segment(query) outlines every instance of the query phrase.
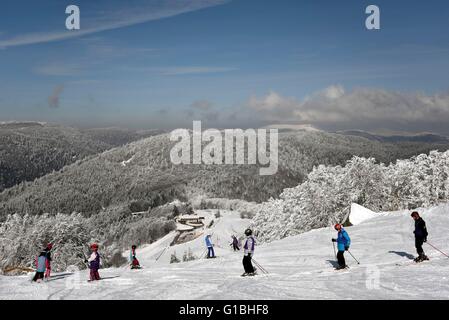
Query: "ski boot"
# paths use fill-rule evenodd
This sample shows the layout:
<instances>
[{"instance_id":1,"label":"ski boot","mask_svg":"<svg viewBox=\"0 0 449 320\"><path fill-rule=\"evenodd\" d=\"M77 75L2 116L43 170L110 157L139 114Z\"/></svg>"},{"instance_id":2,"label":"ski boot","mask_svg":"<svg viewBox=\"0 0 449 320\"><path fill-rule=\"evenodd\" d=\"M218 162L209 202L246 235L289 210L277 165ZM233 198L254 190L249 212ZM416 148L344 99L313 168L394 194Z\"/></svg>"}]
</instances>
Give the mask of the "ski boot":
<instances>
[{"instance_id":1,"label":"ski boot","mask_svg":"<svg viewBox=\"0 0 449 320\"><path fill-rule=\"evenodd\" d=\"M414 259L415 264L416 263L419 263L430 259L424 254L420 254L419 256Z\"/></svg>"},{"instance_id":2,"label":"ski boot","mask_svg":"<svg viewBox=\"0 0 449 320\"><path fill-rule=\"evenodd\" d=\"M245 277L249 275L249 274L245 272L246 273L244 273L240 276Z\"/></svg>"},{"instance_id":3,"label":"ski boot","mask_svg":"<svg viewBox=\"0 0 449 320\"><path fill-rule=\"evenodd\" d=\"M346 269L349 267L346 265L342 266L339 266L334 269L337 271Z\"/></svg>"}]
</instances>

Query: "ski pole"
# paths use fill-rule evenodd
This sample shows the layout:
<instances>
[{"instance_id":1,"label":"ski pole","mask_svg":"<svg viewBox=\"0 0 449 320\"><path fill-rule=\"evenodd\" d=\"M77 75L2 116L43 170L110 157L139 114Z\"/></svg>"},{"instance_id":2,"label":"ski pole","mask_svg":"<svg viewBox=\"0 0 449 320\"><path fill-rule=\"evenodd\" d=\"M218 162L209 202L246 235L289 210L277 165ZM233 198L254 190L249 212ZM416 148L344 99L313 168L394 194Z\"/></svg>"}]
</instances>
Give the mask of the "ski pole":
<instances>
[{"instance_id":1,"label":"ski pole","mask_svg":"<svg viewBox=\"0 0 449 320\"><path fill-rule=\"evenodd\" d=\"M260 268L263 273L268 274L268 271L259 264L256 260L252 259L252 260L256 265L256 266Z\"/></svg>"},{"instance_id":2,"label":"ski pole","mask_svg":"<svg viewBox=\"0 0 449 320\"><path fill-rule=\"evenodd\" d=\"M335 258L337 259L336 248L335 247L335 243L333 242L332 241L334 253Z\"/></svg>"},{"instance_id":3,"label":"ski pole","mask_svg":"<svg viewBox=\"0 0 449 320\"><path fill-rule=\"evenodd\" d=\"M269 273L261 266L261 265L256 262L258 261L254 261L254 258L253 261L256 266L257 267L263 272L261 273L267 274Z\"/></svg>"},{"instance_id":4,"label":"ski pole","mask_svg":"<svg viewBox=\"0 0 449 320\"><path fill-rule=\"evenodd\" d=\"M263 267L259 264L257 265L262 269L265 274L269 274L269 272Z\"/></svg>"},{"instance_id":5,"label":"ski pole","mask_svg":"<svg viewBox=\"0 0 449 320\"><path fill-rule=\"evenodd\" d=\"M164 254L168 247L165 247L163 251L161 253L156 259L155 261L157 262L163 254Z\"/></svg>"},{"instance_id":6,"label":"ski pole","mask_svg":"<svg viewBox=\"0 0 449 320\"><path fill-rule=\"evenodd\" d=\"M443 254L445 256L449 258L449 255L440 250L430 243L428 242L424 242L426 243L436 250Z\"/></svg>"},{"instance_id":7,"label":"ski pole","mask_svg":"<svg viewBox=\"0 0 449 320\"><path fill-rule=\"evenodd\" d=\"M360 264L360 263L348 249L348 252L357 263Z\"/></svg>"}]
</instances>

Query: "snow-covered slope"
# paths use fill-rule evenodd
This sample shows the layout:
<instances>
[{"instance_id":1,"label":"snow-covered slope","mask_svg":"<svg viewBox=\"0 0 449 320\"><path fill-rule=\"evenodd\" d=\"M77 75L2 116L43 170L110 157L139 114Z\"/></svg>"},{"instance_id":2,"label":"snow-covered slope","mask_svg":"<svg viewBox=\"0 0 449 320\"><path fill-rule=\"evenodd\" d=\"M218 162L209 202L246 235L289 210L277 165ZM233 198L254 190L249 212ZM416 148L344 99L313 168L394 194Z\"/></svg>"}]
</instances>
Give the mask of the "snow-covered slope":
<instances>
[{"instance_id":1,"label":"snow-covered slope","mask_svg":"<svg viewBox=\"0 0 449 320\"><path fill-rule=\"evenodd\" d=\"M31 284L30 276L14 277L0 276L0 299L398 299L447 299L449 295L449 259L425 244L425 249L431 261L415 264L410 260L415 254L413 234L413 222L407 211L375 216L347 229L353 241L351 252L362 262L358 266L347 253L346 258L351 268L347 271L334 271L332 265L335 259L331 239L336 233L330 228L324 228L256 247L255 259L271 273L242 279L241 252L233 253L228 245L232 233L240 234L250 221L241 219L238 212L222 212L221 216L211 229L204 230L200 237L190 242L170 247L157 262L155 260L175 237L172 233L163 239L137 251L144 269L135 271L126 268L99 270L105 280L95 283L87 283L88 271L61 275L44 284ZM449 247L447 231L449 226L449 204L420 211L427 223L430 235L429 242L448 253ZM169 264L170 255L175 251L180 259L186 249L190 248L196 256L204 251L204 233L212 233L219 257L215 259L201 259L183 263ZM211 218L214 212L204 212Z\"/></svg>"},{"instance_id":2,"label":"snow-covered slope","mask_svg":"<svg viewBox=\"0 0 449 320\"><path fill-rule=\"evenodd\" d=\"M363 222L364 221L372 219L377 216L379 216L379 213L376 213L362 206L352 202L350 210L349 220L352 225L357 225Z\"/></svg>"},{"instance_id":3,"label":"snow-covered slope","mask_svg":"<svg viewBox=\"0 0 449 320\"><path fill-rule=\"evenodd\" d=\"M196 236L194 240L181 244L170 246L178 233L175 231L170 233L158 241L139 250L139 260L142 265L163 264L169 264L172 253L176 255L178 259L182 260L183 255L189 251L197 258L204 257L206 253L205 242L205 235L210 234L214 245L214 249L217 256L225 256L230 253L231 236L235 235L238 237L242 235L251 222L249 219L241 219L238 212L220 210L220 217L215 218L216 210L200 210L195 213L205 218L204 223L206 227L195 231ZM207 228L212 221L214 222L211 227Z\"/></svg>"}]
</instances>

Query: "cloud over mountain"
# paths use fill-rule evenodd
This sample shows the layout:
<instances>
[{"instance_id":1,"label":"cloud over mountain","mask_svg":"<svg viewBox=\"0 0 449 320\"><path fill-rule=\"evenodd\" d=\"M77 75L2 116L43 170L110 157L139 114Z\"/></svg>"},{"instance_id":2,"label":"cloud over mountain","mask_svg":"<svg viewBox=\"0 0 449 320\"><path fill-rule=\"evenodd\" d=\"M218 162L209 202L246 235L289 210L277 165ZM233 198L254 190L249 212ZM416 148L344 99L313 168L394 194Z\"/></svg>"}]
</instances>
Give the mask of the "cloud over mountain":
<instances>
[{"instance_id":1,"label":"cloud over mountain","mask_svg":"<svg viewBox=\"0 0 449 320\"><path fill-rule=\"evenodd\" d=\"M353 124L353 127L375 126L379 127L383 125L392 126L397 125L402 127L406 124L423 124L440 126L449 123L449 92L428 95L421 93L408 93L368 88L357 88L351 91L346 91L341 85L334 85L306 97L301 100L293 97L285 97L273 91L262 97L251 97L246 105L250 110L257 111L262 120L276 122L288 122L309 123L321 126L337 126Z\"/></svg>"}]
</instances>

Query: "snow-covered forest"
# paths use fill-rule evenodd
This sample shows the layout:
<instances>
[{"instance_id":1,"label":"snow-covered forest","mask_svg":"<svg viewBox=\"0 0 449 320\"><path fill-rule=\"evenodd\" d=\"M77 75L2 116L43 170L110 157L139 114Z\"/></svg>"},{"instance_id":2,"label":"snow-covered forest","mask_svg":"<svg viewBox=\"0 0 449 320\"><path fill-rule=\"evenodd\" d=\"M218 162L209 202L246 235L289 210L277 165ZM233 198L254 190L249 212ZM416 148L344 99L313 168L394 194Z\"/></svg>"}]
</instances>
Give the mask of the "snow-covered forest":
<instances>
[{"instance_id":1,"label":"snow-covered forest","mask_svg":"<svg viewBox=\"0 0 449 320\"><path fill-rule=\"evenodd\" d=\"M0 133L9 148L2 151L1 169L15 177L17 172L35 172L33 164L48 163L48 156L71 155L67 166L64 162L54 168L49 167L41 172L42 177L33 181L24 181L0 193L0 245L2 252L0 263L2 269L17 266L32 267L37 250L46 242L56 242L54 269L60 271L73 264L85 269L81 257L89 251L85 244L95 241L102 244L105 265L117 266L123 263L120 251L132 244L140 245L157 241L175 228L174 218L177 214L185 212L186 208L174 209L173 204L198 209L220 209L237 211L242 218L253 219L260 241L277 239L325 226L342 219L351 203L355 202L374 210L387 210L432 205L447 199L447 154L437 152L425 153L432 148L445 151L449 145L444 143L403 142L393 143L319 131L289 131L280 133L279 154L279 172L270 178L257 175L257 166L240 165L236 166L173 166L168 157L172 145L167 134L151 136L152 132L138 133L111 129L79 131L69 128L32 123L26 125L16 123L3 126ZM137 139L141 135L150 137L102 152L106 147ZM389 166L381 164L419 154L423 154L409 160L400 160ZM89 151L72 159L72 153L78 149ZM26 157L16 162L12 156L18 152ZM62 153L51 153L51 148L55 148ZM66 148L60 148L59 144L67 142ZM89 147L95 142L102 147Z\"/></svg>"},{"instance_id":2,"label":"snow-covered forest","mask_svg":"<svg viewBox=\"0 0 449 320\"><path fill-rule=\"evenodd\" d=\"M343 166L329 166L321 165L314 168L305 182L293 188L285 189L278 199L271 199L260 206L259 211L254 220L254 227L258 230L259 240L264 241L270 241L294 235L313 229L329 226L335 223L343 221L352 203L360 204L374 211L390 211L432 206L449 200L449 151L443 152L432 151L428 154L423 154L404 160L399 160L389 165L378 163L372 158L354 157Z\"/></svg>"},{"instance_id":3,"label":"snow-covered forest","mask_svg":"<svg viewBox=\"0 0 449 320\"><path fill-rule=\"evenodd\" d=\"M137 131L114 128L104 128L84 130L58 125L36 122L7 122L0 124L0 192L23 182L32 181L47 174L61 169L66 166L75 162L98 154L106 150L119 146L159 133L155 130Z\"/></svg>"}]
</instances>

